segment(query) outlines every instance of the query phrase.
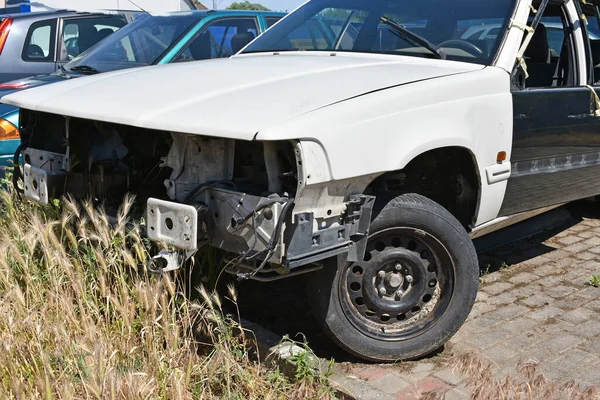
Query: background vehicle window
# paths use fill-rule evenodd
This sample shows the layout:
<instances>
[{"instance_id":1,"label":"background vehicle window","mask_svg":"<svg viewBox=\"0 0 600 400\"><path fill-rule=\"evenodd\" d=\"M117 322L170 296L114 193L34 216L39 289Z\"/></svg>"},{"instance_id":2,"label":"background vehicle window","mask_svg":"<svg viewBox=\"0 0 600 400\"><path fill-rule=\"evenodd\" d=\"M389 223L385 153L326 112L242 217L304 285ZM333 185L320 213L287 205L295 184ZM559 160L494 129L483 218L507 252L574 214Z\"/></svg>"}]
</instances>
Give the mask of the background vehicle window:
<instances>
[{"instance_id":1,"label":"background vehicle window","mask_svg":"<svg viewBox=\"0 0 600 400\"><path fill-rule=\"evenodd\" d=\"M65 65L65 69L69 70L78 66L89 66L101 72L153 64L180 39L192 26L200 21L202 17L195 14L158 16L150 16L145 14L134 21L120 29L90 50L78 56L71 62ZM98 28L107 24L96 21L94 27Z\"/></svg>"},{"instance_id":2,"label":"background vehicle window","mask_svg":"<svg viewBox=\"0 0 600 400\"><path fill-rule=\"evenodd\" d=\"M187 45L174 62L180 62L229 57L236 53L257 37L259 33L258 25L256 19L252 18L228 18L214 21L200 31L198 35Z\"/></svg>"},{"instance_id":3,"label":"background vehicle window","mask_svg":"<svg viewBox=\"0 0 600 400\"><path fill-rule=\"evenodd\" d=\"M266 18L267 27L269 28L281 19L283 17L266 17L265 20Z\"/></svg>"},{"instance_id":4,"label":"background vehicle window","mask_svg":"<svg viewBox=\"0 0 600 400\"><path fill-rule=\"evenodd\" d=\"M24 61L42 61L46 62L50 61L54 61L54 48L55 42L56 20L39 21L30 27L24 46L22 57Z\"/></svg>"},{"instance_id":5,"label":"background vehicle window","mask_svg":"<svg viewBox=\"0 0 600 400\"><path fill-rule=\"evenodd\" d=\"M70 61L100 41L104 39L125 25L125 21L119 18L84 18L82 19L69 19L64 21L63 26L60 61Z\"/></svg>"}]
</instances>

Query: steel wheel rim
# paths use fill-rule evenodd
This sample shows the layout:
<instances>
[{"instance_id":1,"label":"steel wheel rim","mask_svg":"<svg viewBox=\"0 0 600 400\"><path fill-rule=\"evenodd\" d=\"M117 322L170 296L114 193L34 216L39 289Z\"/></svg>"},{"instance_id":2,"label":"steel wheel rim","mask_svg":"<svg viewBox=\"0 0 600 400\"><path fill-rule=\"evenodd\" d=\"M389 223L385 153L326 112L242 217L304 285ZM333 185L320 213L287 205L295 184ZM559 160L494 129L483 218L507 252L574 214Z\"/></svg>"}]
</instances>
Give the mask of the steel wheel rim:
<instances>
[{"instance_id":1,"label":"steel wheel rim","mask_svg":"<svg viewBox=\"0 0 600 400\"><path fill-rule=\"evenodd\" d=\"M422 334L432 328L447 309L453 294L455 278L455 264L445 246L433 236L421 229L409 227L384 229L370 237L364 261L357 263L348 263L344 266L339 284L340 301L345 314L354 327L364 334L378 340L395 341L406 340Z\"/></svg>"}]
</instances>

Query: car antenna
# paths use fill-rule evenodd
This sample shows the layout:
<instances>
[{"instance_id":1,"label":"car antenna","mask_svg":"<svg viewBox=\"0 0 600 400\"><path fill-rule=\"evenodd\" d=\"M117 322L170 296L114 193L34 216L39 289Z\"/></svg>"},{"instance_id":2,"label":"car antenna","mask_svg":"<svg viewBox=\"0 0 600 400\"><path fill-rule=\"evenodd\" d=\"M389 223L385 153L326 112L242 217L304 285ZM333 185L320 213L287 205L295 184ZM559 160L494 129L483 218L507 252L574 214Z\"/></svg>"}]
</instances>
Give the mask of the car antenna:
<instances>
[{"instance_id":1,"label":"car antenna","mask_svg":"<svg viewBox=\"0 0 600 400\"><path fill-rule=\"evenodd\" d=\"M137 4L132 0L128 0L128 1L143 12L151 16L153 15L151 14L143 8Z\"/></svg>"}]
</instances>

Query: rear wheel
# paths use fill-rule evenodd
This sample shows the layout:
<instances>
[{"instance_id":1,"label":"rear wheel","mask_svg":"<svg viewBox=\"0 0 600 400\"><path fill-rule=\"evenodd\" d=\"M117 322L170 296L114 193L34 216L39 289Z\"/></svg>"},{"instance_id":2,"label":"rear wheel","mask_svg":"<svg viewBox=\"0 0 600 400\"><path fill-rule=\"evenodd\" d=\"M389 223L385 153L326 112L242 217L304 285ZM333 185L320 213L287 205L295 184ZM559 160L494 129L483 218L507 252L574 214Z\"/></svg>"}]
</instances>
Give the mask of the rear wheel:
<instances>
[{"instance_id":1,"label":"rear wheel","mask_svg":"<svg viewBox=\"0 0 600 400\"><path fill-rule=\"evenodd\" d=\"M321 270L310 276L309 295L315 316L329 336L343 348L356 356L373 361L392 361L418 358L437 349L453 335L467 318L477 294L479 272L476 252L467 232L449 212L435 202L417 194L404 194L387 203L372 222L364 260L356 263L333 259Z\"/></svg>"}]
</instances>

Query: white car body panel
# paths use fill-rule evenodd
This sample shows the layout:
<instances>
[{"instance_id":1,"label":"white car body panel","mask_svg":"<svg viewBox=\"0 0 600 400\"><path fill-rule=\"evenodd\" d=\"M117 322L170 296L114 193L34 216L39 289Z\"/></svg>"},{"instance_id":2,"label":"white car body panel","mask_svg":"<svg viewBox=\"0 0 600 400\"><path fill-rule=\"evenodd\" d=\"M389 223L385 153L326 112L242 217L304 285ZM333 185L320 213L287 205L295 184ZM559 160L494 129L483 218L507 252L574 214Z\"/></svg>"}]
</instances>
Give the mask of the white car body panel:
<instances>
[{"instance_id":1,"label":"white car body panel","mask_svg":"<svg viewBox=\"0 0 600 400\"><path fill-rule=\"evenodd\" d=\"M45 86L3 97L3 102L27 109L146 128L247 140L252 140L257 132L316 109L366 93L431 78L479 70L482 66L456 62L405 57L369 55L331 57L328 53L315 53L300 57L292 55L270 56L249 56L151 67L104 74ZM189 79L194 76L228 76L227 81L216 79ZM270 101L276 93L278 101ZM136 90L123 90L124 86Z\"/></svg>"},{"instance_id":2,"label":"white car body panel","mask_svg":"<svg viewBox=\"0 0 600 400\"><path fill-rule=\"evenodd\" d=\"M357 176L402 169L413 159L424 152L438 148L452 146L464 147L474 155L481 180L480 208L476 220L480 224L496 218L501 205L509 174L494 183L488 183L486 178L486 167L495 166L498 152L505 151L509 158L512 145L512 100L509 84L509 75L501 68L489 67L484 70L420 82L379 92L330 106L287 121L277 126L259 132L257 140L276 140L298 138L317 141L322 145L327 156L332 180L341 180ZM313 178L316 174L307 173L307 184L317 183Z\"/></svg>"}]
</instances>

